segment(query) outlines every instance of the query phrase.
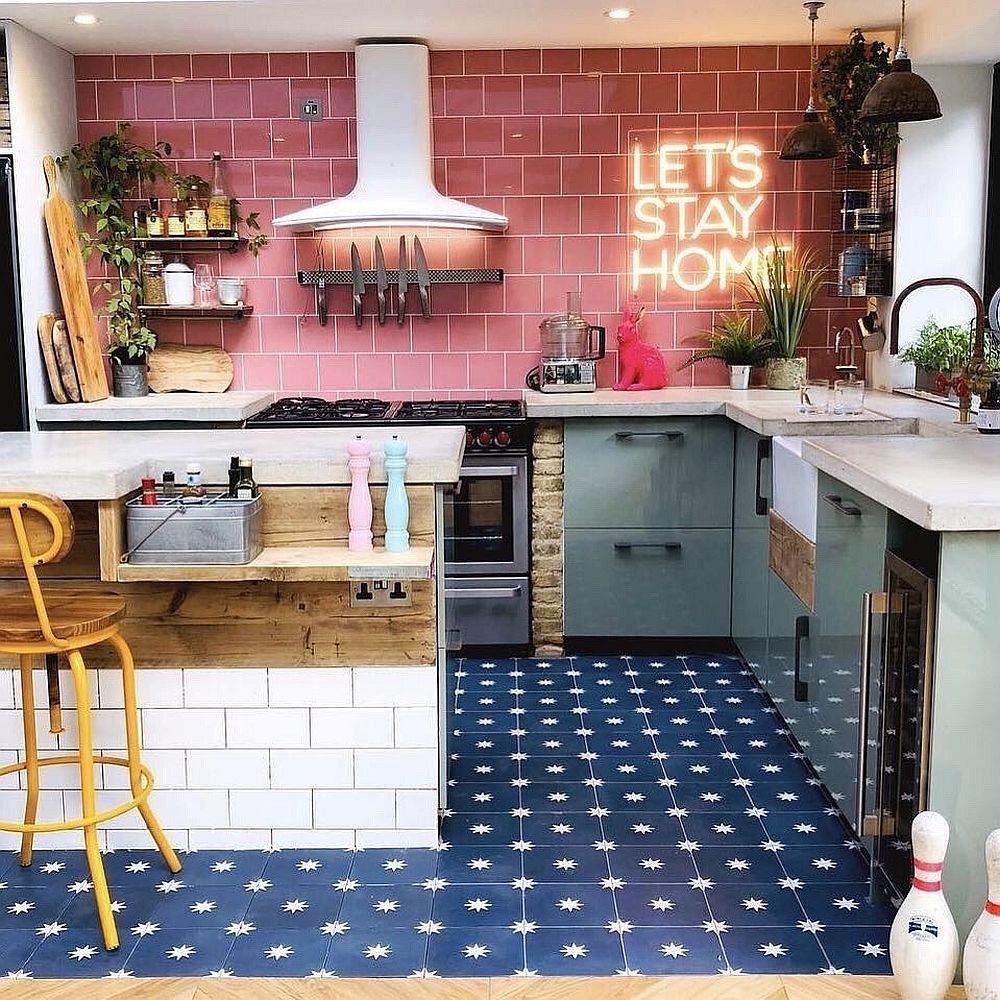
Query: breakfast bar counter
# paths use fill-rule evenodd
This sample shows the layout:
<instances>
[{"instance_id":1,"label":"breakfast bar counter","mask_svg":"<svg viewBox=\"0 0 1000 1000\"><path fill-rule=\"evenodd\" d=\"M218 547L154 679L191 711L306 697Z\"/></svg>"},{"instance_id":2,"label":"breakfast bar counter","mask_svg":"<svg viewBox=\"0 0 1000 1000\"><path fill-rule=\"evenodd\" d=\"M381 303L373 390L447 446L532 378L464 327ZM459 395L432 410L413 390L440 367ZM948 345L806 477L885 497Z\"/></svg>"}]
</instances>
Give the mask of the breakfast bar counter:
<instances>
[{"instance_id":1,"label":"breakfast bar counter","mask_svg":"<svg viewBox=\"0 0 1000 1000\"><path fill-rule=\"evenodd\" d=\"M442 495L458 479L465 439L462 427L363 427L371 446L374 552L347 549L349 480L347 447L359 430L87 431L0 435L0 490L50 493L66 499L75 518L76 540L69 557L41 573L48 594L115 592L128 601L122 632L135 654L143 744L158 779L153 801L176 847L429 846L436 843L440 780L438 704L444 657L442 597ZM142 478L173 470L181 482L187 462L199 462L206 486L225 484L230 455L251 458L261 498L261 554L245 565L163 565L129 561L124 504L138 493ZM384 552L385 442L394 432L408 444L409 551ZM100 713L121 703L113 653L98 645L87 651L87 667L93 667L97 749L113 753L124 745L119 712ZM0 757L12 756L22 745L13 658L0 663ZM107 847L145 845L141 819L130 813L112 822L103 833ZM70 684L63 684L67 736L48 735L42 749L54 750L75 740ZM41 810L62 817L62 788L49 786ZM0 596L24 588L15 571L4 570ZM44 672L36 671L36 703L45 705ZM99 795L117 802L113 775Z\"/></svg>"}]
</instances>

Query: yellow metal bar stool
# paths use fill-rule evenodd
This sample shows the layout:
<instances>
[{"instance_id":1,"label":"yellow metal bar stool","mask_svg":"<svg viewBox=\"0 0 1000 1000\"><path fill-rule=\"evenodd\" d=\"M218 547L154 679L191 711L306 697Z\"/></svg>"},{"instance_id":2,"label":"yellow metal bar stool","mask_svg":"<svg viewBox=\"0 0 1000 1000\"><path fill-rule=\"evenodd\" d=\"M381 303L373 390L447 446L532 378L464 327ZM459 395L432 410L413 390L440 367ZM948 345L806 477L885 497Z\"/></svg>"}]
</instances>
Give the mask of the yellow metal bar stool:
<instances>
[{"instance_id":1,"label":"yellow metal bar stool","mask_svg":"<svg viewBox=\"0 0 1000 1000\"><path fill-rule=\"evenodd\" d=\"M141 763L133 657L118 628L125 613L125 601L116 595L62 590L44 597L37 575L37 567L61 561L73 546L74 526L71 510L58 498L37 494L0 493L0 566L22 566L29 593L4 593L0 608L0 652L19 656L24 738L24 761L0 768L0 777L24 771L27 786L24 822L0 821L0 830L21 833L20 863L27 868L31 863L34 834L81 828L105 947L116 950L119 940L97 837L98 824L137 808L171 873L182 868L147 800L153 787L153 774ZM58 653L67 657L75 690L79 733L78 752L39 759L32 680L33 658L42 655L51 669ZM105 641L114 647L121 667L127 758L94 754L89 696L83 650ZM80 767L82 816L60 822L36 823L40 767L76 763ZM98 763L127 767L132 798L98 813L95 790L95 767ZM61 732L58 698L58 673L49 669L51 732Z\"/></svg>"}]
</instances>

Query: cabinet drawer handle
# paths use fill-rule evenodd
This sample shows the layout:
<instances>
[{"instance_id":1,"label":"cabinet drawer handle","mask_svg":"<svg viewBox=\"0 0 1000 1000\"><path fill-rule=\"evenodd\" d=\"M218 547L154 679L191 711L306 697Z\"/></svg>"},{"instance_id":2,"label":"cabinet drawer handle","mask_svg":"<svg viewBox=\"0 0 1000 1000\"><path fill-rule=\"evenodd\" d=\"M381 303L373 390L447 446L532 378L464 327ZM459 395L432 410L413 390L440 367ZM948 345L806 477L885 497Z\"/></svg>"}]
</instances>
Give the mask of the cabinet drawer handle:
<instances>
[{"instance_id":1,"label":"cabinet drawer handle","mask_svg":"<svg viewBox=\"0 0 1000 1000\"><path fill-rule=\"evenodd\" d=\"M667 551L678 551L682 549L682 544L678 542L644 543L616 542L613 547L617 551L630 551L633 549L659 549Z\"/></svg>"},{"instance_id":2,"label":"cabinet drawer handle","mask_svg":"<svg viewBox=\"0 0 1000 1000\"><path fill-rule=\"evenodd\" d=\"M660 437L672 441L683 439L685 433L678 431L619 431L615 433L615 438L619 440L626 440L637 437L647 437L651 438Z\"/></svg>"},{"instance_id":3,"label":"cabinet drawer handle","mask_svg":"<svg viewBox=\"0 0 1000 1000\"><path fill-rule=\"evenodd\" d=\"M862 509L850 501L844 501L842 497L838 495L831 494L823 496L825 501L846 516L855 517L862 517Z\"/></svg>"},{"instance_id":4,"label":"cabinet drawer handle","mask_svg":"<svg viewBox=\"0 0 1000 1000\"><path fill-rule=\"evenodd\" d=\"M763 438L757 441L755 496L755 511L758 516L767 515L769 508L768 499L762 495L761 487L762 479L762 463L766 460L771 460L771 438Z\"/></svg>"},{"instance_id":5,"label":"cabinet drawer handle","mask_svg":"<svg viewBox=\"0 0 1000 1000\"><path fill-rule=\"evenodd\" d=\"M520 595L522 589L520 585L509 587L461 588L446 588L444 597L454 599L475 599L479 600L514 599Z\"/></svg>"},{"instance_id":6,"label":"cabinet drawer handle","mask_svg":"<svg viewBox=\"0 0 1000 1000\"><path fill-rule=\"evenodd\" d=\"M810 621L808 616L798 616L795 620L794 645L794 701L799 702L808 702L808 683L800 680L801 662L801 644L803 639L809 637L810 631Z\"/></svg>"}]
</instances>

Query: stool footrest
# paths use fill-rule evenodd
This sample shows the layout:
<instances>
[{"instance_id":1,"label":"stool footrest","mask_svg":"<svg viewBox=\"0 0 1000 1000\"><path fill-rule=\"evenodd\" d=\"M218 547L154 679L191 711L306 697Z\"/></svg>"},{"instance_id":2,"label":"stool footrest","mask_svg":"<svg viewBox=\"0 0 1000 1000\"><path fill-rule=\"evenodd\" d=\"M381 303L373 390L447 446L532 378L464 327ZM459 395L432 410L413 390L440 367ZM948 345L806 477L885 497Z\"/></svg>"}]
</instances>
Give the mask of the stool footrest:
<instances>
[{"instance_id":1,"label":"stool footrest","mask_svg":"<svg viewBox=\"0 0 1000 1000\"><path fill-rule=\"evenodd\" d=\"M79 829L101 823L136 808L147 800L154 786L154 779L151 771L141 762L138 766L141 782L139 791L126 801L92 816L86 816L58 822L24 824L0 821L0 831L20 833L42 833ZM40 758L36 761L39 767L80 763L80 753ZM93 755L93 762L128 768L131 766L127 758L104 755ZM0 768L0 777L27 770L27 762L20 762Z\"/></svg>"}]
</instances>

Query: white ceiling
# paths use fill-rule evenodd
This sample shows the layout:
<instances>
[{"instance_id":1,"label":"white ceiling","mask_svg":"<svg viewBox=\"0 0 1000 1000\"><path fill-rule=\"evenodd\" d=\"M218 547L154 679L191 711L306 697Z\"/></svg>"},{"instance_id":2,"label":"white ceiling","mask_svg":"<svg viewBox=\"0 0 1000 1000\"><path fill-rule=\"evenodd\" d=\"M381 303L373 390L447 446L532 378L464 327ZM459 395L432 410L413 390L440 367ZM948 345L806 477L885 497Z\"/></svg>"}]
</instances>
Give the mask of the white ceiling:
<instances>
[{"instance_id":1,"label":"white ceiling","mask_svg":"<svg viewBox=\"0 0 1000 1000\"><path fill-rule=\"evenodd\" d=\"M434 48L575 47L801 42L807 37L807 22L799 0L505 0L286 0L80 0L70 3L47 0L0 0L0 18L10 18L75 53L266 51L334 50L348 48L359 37L386 35L421 37ZM950 61L990 62L1000 58L1000 20L994 0L963 0L959 5L940 0L908 0L913 56ZM877 30L896 27L899 0L829 0L819 23L820 40L842 41L853 26ZM628 21L613 21L603 16L603 10L623 3L636 11ZM77 26L72 15L83 11L98 15L100 22L92 27Z\"/></svg>"}]
</instances>

